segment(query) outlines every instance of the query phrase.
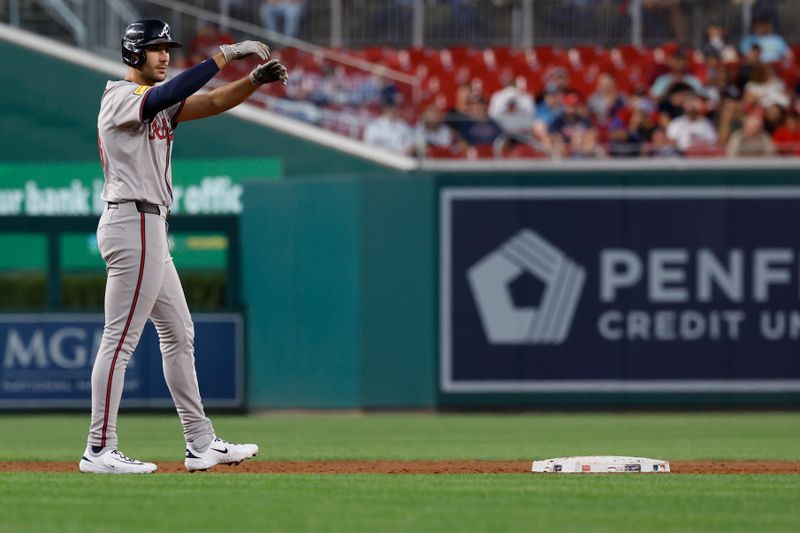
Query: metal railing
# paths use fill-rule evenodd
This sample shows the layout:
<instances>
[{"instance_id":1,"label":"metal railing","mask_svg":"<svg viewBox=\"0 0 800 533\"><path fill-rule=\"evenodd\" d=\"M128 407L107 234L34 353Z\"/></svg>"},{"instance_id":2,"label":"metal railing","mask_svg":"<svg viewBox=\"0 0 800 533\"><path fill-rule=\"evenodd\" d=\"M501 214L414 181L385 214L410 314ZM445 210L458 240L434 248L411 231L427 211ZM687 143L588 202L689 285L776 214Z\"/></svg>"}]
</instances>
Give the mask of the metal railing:
<instances>
[{"instance_id":1,"label":"metal railing","mask_svg":"<svg viewBox=\"0 0 800 533\"><path fill-rule=\"evenodd\" d=\"M527 47L537 45L568 46L591 44L610 46L629 44L653 46L668 40L699 47L710 22L724 26L730 40L737 41L748 31L754 18L770 18L776 30L792 42L800 42L800 3L796 0L288 0L276 3L295 6L283 11L260 0L187 0L180 2L145 2L134 0L7 0L0 18L18 26L28 5L42 5L71 30L77 44L84 46L79 21L88 29L88 39L95 39L99 26L109 29L114 18L120 18L117 27L136 13L141 15L186 12L218 14L222 26L234 28L236 22L263 28L273 41L278 33L293 44L297 39L325 47L350 48L377 46L407 47L498 46ZM113 32L104 30L100 34L109 38ZM180 22L175 22L175 29L180 30Z\"/></svg>"},{"instance_id":2,"label":"metal railing","mask_svg":"<svg viewBox=\"0 0 800 533\"><path fill-rule=\"evenodd\" d=\"M75 39L77 45L83 48L88 47L88 31L84 22L73 10L66 0L40 0L39 3L43 9L51 15L55 19L66 27L71 32Z\"/></svg>"},{"instance_id":3,"label":"metal railing","mask_svg":"<svg viewBox=\"0 0 800 533\"><path fill-rule=\"evenodd\" d=\"M778 30L791 41L800 41L800 12L796 0L429 0L297 0L299 17L295 37L321 45L335 47L392 46L396 47L505 46L526 47L536 45L571 46L585 44L616 46L629 43L650 46L673 40L696 46L702 43L706 27L713 21L725 27L731 39L739 39L746 33L754 16L770 18ZM228 18L269 26L262 1L212 0L191 0L190 3L206 10L219 12ZM280 17L274 17L280 30L291 30Z\"/></svg>"}]
</instances>

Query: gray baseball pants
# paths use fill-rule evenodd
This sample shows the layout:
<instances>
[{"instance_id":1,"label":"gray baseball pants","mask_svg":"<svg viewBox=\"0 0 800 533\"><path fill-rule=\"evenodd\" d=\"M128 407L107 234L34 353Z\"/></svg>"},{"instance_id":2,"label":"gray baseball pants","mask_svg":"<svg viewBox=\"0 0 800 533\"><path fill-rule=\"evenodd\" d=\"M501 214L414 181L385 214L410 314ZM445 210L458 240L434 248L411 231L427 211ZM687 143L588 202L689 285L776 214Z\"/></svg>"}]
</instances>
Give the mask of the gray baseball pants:
<instances>
[{"instance_id":1,"label":"gray baseball pants","mask_svg":"<svg viewBox=\"0 0 800 533\"><path fill-rule=\"evenodd\" d=\"M163 360L164 375L182 424L186 442L214 432L211 423L205 415L200 396L195 369L194 346L194 327L181 285L167 242L166 208L160 207L160 214L140 213L133 201L106 206L100 219L97 231L98 246L107 270L104 311L105 321L102 339L92 371L92 415L88 443L93 446L117 446L116 421L122 393L126 368L148 318L152 319L158 334Z\"/></svg>"}]
</instances>

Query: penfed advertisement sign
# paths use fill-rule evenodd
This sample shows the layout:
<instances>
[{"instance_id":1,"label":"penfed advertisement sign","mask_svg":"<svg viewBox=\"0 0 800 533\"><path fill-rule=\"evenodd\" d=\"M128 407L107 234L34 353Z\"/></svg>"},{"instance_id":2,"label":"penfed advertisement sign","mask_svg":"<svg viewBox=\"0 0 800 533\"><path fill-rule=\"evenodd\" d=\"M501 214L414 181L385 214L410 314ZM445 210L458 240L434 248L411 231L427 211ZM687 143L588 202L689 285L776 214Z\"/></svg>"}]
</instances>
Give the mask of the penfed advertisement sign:
<instances>
[{"instance_id":1,"label":"penfed advertisement sign","mask_svg":"<svg viewBox=\"0 0 800 533\"><path fill-rule=\"evenodd\" d=\"M649 392L800 392L800 188L654 187L630 188L486 188L443 188L440 192L440 387L444 393Z\"/></svg>"},{"instance_id":2,"label":"penfed advertisement sign","mask_svg":"<svg viewBox=\"0 0 800 533\"><path fill-rule=\"evenodd\" d=\"M102 336L104 317L100 314L0 314L0 408L90 408L92 367ZM243 318L236 313L198 314L193 317L195 325L196 367L201 394L206 407L240 407L243 403L243 380L244 364L243 341ZM148 322L126 370L121 407L150 408L172 407L173 403L163 376L158 337L152 323Z\"/></svg>"}]
</instances>

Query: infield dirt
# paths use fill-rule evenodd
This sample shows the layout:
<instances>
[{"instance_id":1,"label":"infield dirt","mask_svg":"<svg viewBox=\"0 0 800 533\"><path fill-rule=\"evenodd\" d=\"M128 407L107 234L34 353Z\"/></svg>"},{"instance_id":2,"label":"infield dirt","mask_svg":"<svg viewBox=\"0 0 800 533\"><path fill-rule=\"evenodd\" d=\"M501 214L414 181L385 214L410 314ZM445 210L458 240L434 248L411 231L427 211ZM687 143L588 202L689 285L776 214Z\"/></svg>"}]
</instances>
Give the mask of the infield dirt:
<instances>
[{"instance_id":1,"label":"infield dirt","mask_svg":"<svg viewBox=\"0 0 800 533\"><path fill-rule=\"evenodd\" d=\"M531 461L249 461L235 466L217 466L212 472L244 474L530 474ZM800 461L670 461L672 473L679 474L800 474ZM0 472L38 472L73 473L78 471L77 462L25 461L0 462ZM187 473L182 461L157 462L159 473Z\"/></svg>"}]
</instances>

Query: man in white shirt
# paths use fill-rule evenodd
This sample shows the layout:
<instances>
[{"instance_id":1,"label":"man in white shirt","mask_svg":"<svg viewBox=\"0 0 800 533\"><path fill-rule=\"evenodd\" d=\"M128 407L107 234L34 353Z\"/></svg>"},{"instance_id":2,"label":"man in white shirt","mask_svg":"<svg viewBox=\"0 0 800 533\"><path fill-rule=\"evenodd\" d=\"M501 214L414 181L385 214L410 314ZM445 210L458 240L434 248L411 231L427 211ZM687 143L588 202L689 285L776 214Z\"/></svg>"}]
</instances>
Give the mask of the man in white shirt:
<instances>
[{"instance_id":1,"label":"man in white shirt","mask_svg":"<svg viewBox=\"0 0 800 533\"><path fill-rule=\"evenodd\" d=\"M702 114L702 101L696 96L688 96L684 104L685 114L673 120L669 125L666 132L668 139L672 142L682 151L698 147L713 146L717 143L718 137L716 130L712 122Z\"/></svg>"},{"instance_id":2,"label":"man in white shirt","mask_svg":"<svg viewBox=\"0 0 800 533\"><path fill-rule=\"evenodd\" d=\"M428 147L432 147L436 149L448 149L453 147L455 139L452 129L442 121L442 114L433 104L423 111L421 118L416 127L416 141L418 148L421 153L426 153Z\"/></svg>"},{"instance_id":3,"label":"man in white shirt","mask_svg":"<svg viewBox=\"0 0 800 533\"><path fill-rule=\"evenodd\" d=\"M535 104L532 97L527 92L527 83L524 77L518 76L514 82L506 87L494 93L491 98L488 111L489 115L501 128L507 134L527 137L531 136L534 122Z\"/></svg>"},{"instance_id":4,"label":"man in white shirt","mask_svg":"<svg viewBox=\"0 0 800 533\"><path fill-rule=\"evenodd\" d=\"M399 154L408 155L413 155L415 149L414 136L414 132L411 127L398 117L397 112L397 106L394 104L386 104L383 109L383 114L377 119L369 123L364 132L364 141L368 144L376 146Z\"/></svg>"}]
</instances>

